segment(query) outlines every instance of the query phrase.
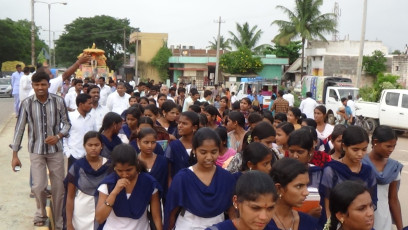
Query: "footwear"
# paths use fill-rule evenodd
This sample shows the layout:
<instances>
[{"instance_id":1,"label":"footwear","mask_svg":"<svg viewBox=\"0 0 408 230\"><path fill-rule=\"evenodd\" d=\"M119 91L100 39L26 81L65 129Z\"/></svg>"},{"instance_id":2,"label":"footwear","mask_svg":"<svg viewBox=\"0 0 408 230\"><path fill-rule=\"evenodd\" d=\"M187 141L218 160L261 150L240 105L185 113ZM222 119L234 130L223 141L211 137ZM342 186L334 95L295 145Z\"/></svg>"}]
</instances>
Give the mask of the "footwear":
<instances>
[{"instance_id":1,"label":"footwear","mask_svg":"<svg viewBox=\"0 0 408 230\"><path fill-rule=\"evenodd\" d=\"M30 193L29 197L32 198L36 197L35 196L33 192L30 192Z\"/></svg>"},{"instance_id":2,"label":"footwear","mask_svg":"<svg viewBox=\"0 0 408 230\"><path fill-rule=\"evenodd\" d=\"M35 223L34 221L34 226L39 227L44 226L46 221L36 221Z\"/></svg>"},{"instance_id":3,"label":"footwear","mask_svg":"<svg viewBox=\"0 0 408 230\"><path fill-rule=\"evenodd\" d=\"M52 194L50 190L46 189L45 189L44 193L45 192L47 196L47 198L51 198Z\"/></svg>"}]
</instances>

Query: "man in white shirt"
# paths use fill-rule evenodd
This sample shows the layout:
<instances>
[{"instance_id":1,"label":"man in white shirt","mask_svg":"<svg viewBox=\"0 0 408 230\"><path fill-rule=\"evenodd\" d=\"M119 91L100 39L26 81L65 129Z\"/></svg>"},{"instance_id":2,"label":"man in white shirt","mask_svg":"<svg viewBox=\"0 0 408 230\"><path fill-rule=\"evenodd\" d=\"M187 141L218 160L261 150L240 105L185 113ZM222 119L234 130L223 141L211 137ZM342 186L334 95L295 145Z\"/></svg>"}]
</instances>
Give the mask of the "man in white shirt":
<instances>
[{"instance_id":1,"label":"man in white shirt","mask_svg":"<svg viewBox=\"0 0 408 230\"><path fill-rule=\"evenodd\" d=\"M20 103L26 98L28 97L31 90L32 90L31 77L30 71L29 67L24 67L23 72L24 73L21 77L20 79L19 92L19 97Z\"/></svg>"},{"instance_id":2,"label":"man in white shirt","mask_svg":"<svg viewBox=\"0 0 408 230\"><path fill-rule=\"evenodd\" d=\"M211 90L206 90L205 89L203 98L198 101L202 102L206 102L210 104L211 104L211 100L213 93Z\"/></svg>"},{"instance_id":3,"label":"man in white shirt","mask_svg":"<svg viewBox=\"0 0 408 230\"><path fill-rule=\"evenodd\" d=\"M75 79L73 80L74 90L69 92L68 92L64 99L68 110L69 111L71 112L76 110L77 108L76 100L77 96L81 93L83 85L83 81L80 79Z\"/></svg>"},{"instance_id":4,"label":"man in white shirt","mask_svg":"<svg viewBox=\"0 0 408 230\"><path fill-rule=\"evenodd\" d=\"M106 106L104 106L99 103L100 95L100 88L96 85L91 85L88 90L88 94L91 96L92 100L92 109L90 112L91 115L94 120L95 118L96 126L97 130L99 130L101 128L104 116L109 112Z\"/></svg>"},{"instance_id":5,"label":"man in white shirt","mask_svg":"<svg viewBox=\"0 0 408 230\"><path fill-rule=\"evenodd\" d=\"M71 123L71 128L68 137L65 137L63 143L63 150L64 154L68 159L68 168L77 160L87 155L83 146L83 138L86 133L90 131L96 131L96 125L95 120L90 114L92 107L92 100L90 95L86 94L79 94L76 99L77 109L74 111L68 113L69 118Z\"/></svg>"},{"instance_id":6,"label":"man in white shirt","mask_svg":"<svg viewBox=\"0 0 408 230\"><path fill-rule=\"evenodd\" d=\"M286 94L284 94L282 98L289 102L289 106L292 107L293 107L294 103L294 97L292 93L291 95L291 90L288 90Z\"/></svg>"},{"instance_id":7,"label":"man in white shirt","mask_svg":"<svg viewBox=\"0 0 408 230\"><path fill-rule=\"evenodd\" d=\"M20 81L21 77L23 74L21 67L23 67L19 64L17 64L16 67L16 72L13 73L11 77L12 94L14 98L14 109L16 116L18 116L19 110L20 101L19 98L19 89Z\"/></svg>"},{"instance_id":8,"label":"man in white shirt","mask_svg":"<svg viewBox=\"0 0 408 230\"><path fill-rule=\"evenodd\" d=\"M161 93L167 96L167 100L170 100L174 102L174 100L169 94L169 88L167 87L168 86L163 84L160 89L160 93Z\"/></svg>"},{"instance_id":9,"label":"man in white shirt","mask_svg":"<svg viewBox=\"0 0 408 230\"><path fill-rule=\"evenodd\" d=\"M194 102L198 100L200 96L200 95L196 89L192 89L191 92L191 96L187 97L184 101L183 110L182 110L183 112L188 111L189 107L194 104Z\"/></svg>"},{"instance_id":10,"label":"man in white shirt","mask_svg":"<svg viewBox=\"0 0 408 230\"><path fill-rule=\"evenodd\" d=\"M353 95L348 95L347 106L351 109L353 117L355 117L356 109L355 102L351 99L353 99L352 96Z\"/></svg>"},{"instance_id":11,"label":"man in white shirt","mask_svg":"<svg viewBox=\"0 0 408 230\"><path fill-rule=\"evenodd\" d=\"M98 82L100 89L101 89L100 93L100 97L99 102L100 104L106 106L108 97L111 93L111 89L110 87L106 85L105 78L103 77L99 77Z\"/></svg>"},{"instance_id":12,"label":"man in white shirt","mask_svg":"<svg viewBox=\"0 0 408 230\"><path fill-rule=\"evenodd\" d=\"M123 82L118 82L117 85L116 91L110 94L108 97L106 105L109 111L119 113L117 114L121 115L123 111L127 109L129 106L129 101L130 95L126 93L126 88Z\"/></svg>"},{"instance_id":13,"label":"man in white shirt","mask_svg":"<svg viewBox=\"0 0 408 230\"><path fill-rule=\"evenodd\" d=\"M237 95L236 97L235 92L231 92L231 104L233 104L236 100L237 102Z\"/></svg>"},{"instance_id":14,"label":"man in white shirt","mask_svg":"<svg viewBox=\"0 0 408 230\"><path fill-rule=\"evenodd\" d=\"M314 118L314 110L317 106L318 105L316 101L312 98L312 94L311 92L307 92L306 94L307 98L302 101L299 108L300 109L302 113L306 114L307 118L315 119Z\"/></svg>"}]
</instances>

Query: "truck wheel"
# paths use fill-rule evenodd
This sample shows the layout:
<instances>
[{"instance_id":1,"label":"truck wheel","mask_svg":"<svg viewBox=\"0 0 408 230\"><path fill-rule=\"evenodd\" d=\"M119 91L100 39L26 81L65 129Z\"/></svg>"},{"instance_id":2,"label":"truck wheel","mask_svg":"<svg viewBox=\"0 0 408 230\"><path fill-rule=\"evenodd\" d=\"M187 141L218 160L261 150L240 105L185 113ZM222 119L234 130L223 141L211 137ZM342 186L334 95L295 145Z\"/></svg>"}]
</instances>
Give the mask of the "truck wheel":
<instances>
[{"instance_id":1,"label":"truck wheel","mask_svg":"<svg viewBox=\"0 0 408 230\"><path fill-rule=\"evenodd\" d=\"M378 126L378 124L377 120L371 118L367 118L369 119L365 120L365 124L364 126L366 127L364 127L369 134L372 134L377 126Z\"/></svg>"}]
</instances>

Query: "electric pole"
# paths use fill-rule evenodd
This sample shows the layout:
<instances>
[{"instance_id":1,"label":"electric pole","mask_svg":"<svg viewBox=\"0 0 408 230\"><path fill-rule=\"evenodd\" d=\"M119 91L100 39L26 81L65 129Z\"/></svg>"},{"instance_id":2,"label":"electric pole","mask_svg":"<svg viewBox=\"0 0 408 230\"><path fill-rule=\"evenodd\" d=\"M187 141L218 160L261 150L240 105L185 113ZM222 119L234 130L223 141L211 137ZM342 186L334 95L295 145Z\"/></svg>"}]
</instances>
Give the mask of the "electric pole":
<instances>
[{"instance_id":1,"label":"electric pole","mask_svg":"<svg viewBox=\"0 0 408 230\"><path fill-rule=\"evenodd\" d=\"M138 69L138 42L139 44L138 40L139 36L138 35L139 32L136 32L136 41L135 56L135 80L136 84L139 84Z\"/></svg>"},{"instance_id":2,"label":"electric pole","mask_svg":"<svg viewBox=\"0 0 408 230\"><path fill-rule=\"evenodd\" d=\"M364 0L363 13L362 27L361 31L360 46L358 62L357 69L357 87L361 86L360 85L360 80L362 72L362 67L363 55L365 36L366 25L367 11L367 0Z\"/></svg>"},{"instance_id":3,"label":"electric pole","mask_svg":"<svg viewBox=\"0 0 408 230\"><path fill-rule=\"evenodd\" d=\"M221 20L221 16L220 16L218 21L214 21L219 24L218 30L217 41L216 59L216 64L215 75L215 79L214 84L217 84L218 86L219 76L218 77L219 70L219 59L220 43L220 35L221 23L223 23L225 22Z\"/></svg>"},{"instance_id":4,"label":"electric pole","mask_svg":"<svg viewBox=\"0 0 408 230\"><path fill-rule=\"evenodd\" d=\"M35 33L34 16L34 0L31 0L31 65L35 67Z\"/></svg>"},{"instance_id":5,"label":"electric pole","mask_svg":"<svg viewBox=\"0 0 408 230\"><path fill-rule=\"evenodd\" d=\"M124 28L123 31L123 46L124 56L124 60L123 65L126 65L126 28Z\"/></svg>"}]
</instances>

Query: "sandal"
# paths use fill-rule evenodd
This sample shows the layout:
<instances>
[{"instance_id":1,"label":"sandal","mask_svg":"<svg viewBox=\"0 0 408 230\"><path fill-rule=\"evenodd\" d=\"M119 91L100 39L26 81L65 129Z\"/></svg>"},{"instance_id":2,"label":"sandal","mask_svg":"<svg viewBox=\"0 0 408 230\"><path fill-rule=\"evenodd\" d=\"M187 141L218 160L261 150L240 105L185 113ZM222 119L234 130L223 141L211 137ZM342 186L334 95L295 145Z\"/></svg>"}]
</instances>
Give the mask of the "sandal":
<instances>
[{"instance_id":1,"label":"sandal","mask_svg":"<svg viewBox=\"0 0 408 230\"><path fill-rule=\"evenodd\" d=\"M44 226L46 221L36 221L35 223L34 221L34 226L39 227Z\"/></svg>"}]
</instances>

